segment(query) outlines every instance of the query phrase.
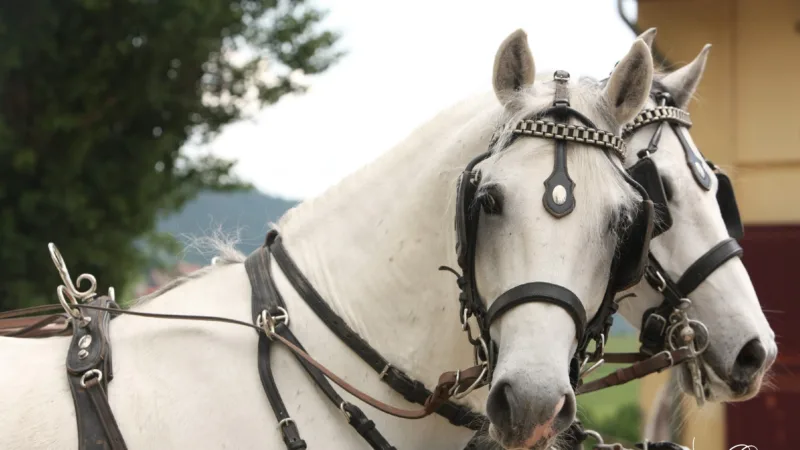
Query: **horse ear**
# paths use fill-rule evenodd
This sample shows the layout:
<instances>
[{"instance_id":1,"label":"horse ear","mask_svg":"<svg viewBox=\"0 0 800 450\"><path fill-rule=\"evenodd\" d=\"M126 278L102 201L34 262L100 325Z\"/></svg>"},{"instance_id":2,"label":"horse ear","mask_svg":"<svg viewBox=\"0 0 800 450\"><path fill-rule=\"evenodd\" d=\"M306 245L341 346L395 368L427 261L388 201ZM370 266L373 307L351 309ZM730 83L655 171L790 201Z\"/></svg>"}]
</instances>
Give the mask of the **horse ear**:
<instances>
[{"instance_id":1,"label":"horse ear","mask_svg":"<svg viewBox=\"0 0 800 450\"><path fill-rule=\"evenodd\" d=\"M513 98L513 94L517 91L532 85L535 78L535 64L527 40L527 35L522 29L518 29L504 40L497 51L494 63L493 76L493 85L495 93L500 102L505 105Z\"/></svg>"},{"instance_id":2,"label":"horse ear","mask_svg":"<svg viewBox=\"0 0 800 450\"><path fill-rule=\"evenodd\" d=\"M691 99L697 88L704 72L711 45L706 44L695 59L690 63L679 69L665 76L658 81L665 87L675 102L675 106L684 110Z\"/></svg>"},{"instance_id":3,"label":"horse ear","mask_svg":"<svg viewBox=\"0 0 800 450\"><path fill-rule=\"evenodd\" d=\"M652 27L640 34L637 38L643 40L652 50L654 40L658 30L654 27Z\"/></svg>"},{"instance_id":4,"label":"horse ear","mask_svg":"<svg viewBox=\"0 0 800 450\"><path fill-rule=\"evenodd\" d=\"M619 125L626 123L633 119L643 107L649 95L653 76L653 62L650 49L643 40L637 39L626 56L615 66L605 90L605 95L614 117Z\"/></svg>"}]
</instances>

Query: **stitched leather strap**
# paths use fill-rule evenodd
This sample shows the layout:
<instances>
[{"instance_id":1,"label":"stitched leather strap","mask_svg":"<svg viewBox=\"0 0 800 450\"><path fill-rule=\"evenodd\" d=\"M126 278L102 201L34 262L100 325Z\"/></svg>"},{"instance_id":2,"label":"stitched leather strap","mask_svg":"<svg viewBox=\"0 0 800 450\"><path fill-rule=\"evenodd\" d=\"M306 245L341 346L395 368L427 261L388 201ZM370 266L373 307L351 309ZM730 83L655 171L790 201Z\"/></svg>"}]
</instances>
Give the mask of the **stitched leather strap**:
<instances>
[{"instance_id":1,"label":"stitched leather strap","mask_svg":"<svg viewBox=\"0 0 800 450\"><path fill-rule=\"evenodd\" d=\"M561 286L545 282L531 282L514 287L505 292L492 303L487 314L487 321L490 325L503 314L512 308L526 303L539 302L548 303L559 306L569 314L575 324L578 343L582 341L584 331L586 327L586 312L581 302L573 292Z\"/></svg>"},{"instance_id":2,"label":"stitched leather strap","mask_svg":"<svg viewBox=\"0 0 800 450\"><path fill-rule=\"evenodd\" d=\"M698 287L707 277L731 258L742 255L743 250L736 240L732 238L727 238L718 244L693 263L684 273L678 281L677 284L679 290L685 298Z\"/></svg>"},{"instance_id":3,"label":"stitched leather strap","mask_svg":"<svg viewBox=\"0 0 800 450\"><path fill-rule=\"evenodd\" d=\"M584 384L580 385L575 393L578 395L585 394L609 387L616 386L644 377L650 374L659 372L665 369L681 363L686 360L692 357L692 350L688 348L682 348L677 350L669 352L662 352L644 360L627 367L619 369L611 374Z\"/></svg>"},{"instance_id":4,"label":"stitched leather strap","mask_svg":"<svg viewBox=\"0 0 800 450\"><path fill-rule=\"evenodd\" d=\"M300 450L308 448L306 442L301 438L297 424L292 420L280 394L272 373L271 358L272 341L258 328L258 351L257 366L261 382L269 403L278 422L284 443L288 450ZM270 314L276 315L278 306L283 307L284 305L270 281L269 271L268 252L260 251L246 259L245 266L251 285L251 315L254 319L260 316L262 311L266 311Z\"/></svg>"}]
</instances>

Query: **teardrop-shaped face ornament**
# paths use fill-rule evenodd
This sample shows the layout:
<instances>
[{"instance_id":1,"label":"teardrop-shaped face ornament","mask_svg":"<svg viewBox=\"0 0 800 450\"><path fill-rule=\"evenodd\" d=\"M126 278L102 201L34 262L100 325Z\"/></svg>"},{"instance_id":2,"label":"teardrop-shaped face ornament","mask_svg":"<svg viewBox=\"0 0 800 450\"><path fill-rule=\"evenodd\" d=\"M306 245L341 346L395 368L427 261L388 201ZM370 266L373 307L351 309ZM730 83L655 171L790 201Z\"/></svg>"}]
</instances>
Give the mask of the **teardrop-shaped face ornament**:
<instances>
[{"instance_id":1,"label":"teardrop-shaped face ornament","mask_svg":"<svg viewBox=\"0 0 800 450\"><path fill-rule=\"evenodd\" d=\"M696 172L702 177L700 178L706 178L707 174L702 165L699 161L694 161L694 164Z\"/></svg>"},{"instance_id":2,"label":"teardrop-shaped face ornament","mask_svg":"<svg viewBox=\"0 0 800 450\"><path fill-rule=\"evenodd\" d=\"M699 152L695 148L689 141L687 137L687 131L685 127L672 124L671 125L684 150L687 164L692 173L697 184L702 188L707 191L711 189L711 178L707 172L699 156L698 157Z\"/></svg>"}]
</instances>

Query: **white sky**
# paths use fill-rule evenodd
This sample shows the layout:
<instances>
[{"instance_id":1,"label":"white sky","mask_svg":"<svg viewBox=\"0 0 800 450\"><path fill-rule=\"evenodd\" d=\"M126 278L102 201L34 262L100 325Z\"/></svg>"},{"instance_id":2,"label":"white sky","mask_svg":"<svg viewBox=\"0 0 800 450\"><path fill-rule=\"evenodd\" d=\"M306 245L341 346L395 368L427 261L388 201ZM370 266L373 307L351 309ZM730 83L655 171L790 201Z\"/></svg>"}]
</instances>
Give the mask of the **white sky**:
<instances>
[{"instance_id":1,"label":"white sky","mask_svg":"<svg viewBox=\"0 0 800 450\"><path fill-rule=\"evenodd\" d=\"M278 103L258 113L252 120L229 125L209 147L216 155L238 160L235 172L267 194L299 199L318 195L350 173L389 149L419 125L450 105L474 93L491 89L491 73L495 52L504 38L519 27L526 31L538 71L558 68L568 70L574 77L583 74L601 78L607 76L616 61L626 54L635 36L619 17L615 0L494 0L490 1L424 0L383 1L369 0L316 0L317 4L331 12L325 25L343 33L339 46L349 53L325 73L310 80L311 88L303 95L283 97ZM635 17L635 9L626 13Z\"/></svg>"}]
</instances>

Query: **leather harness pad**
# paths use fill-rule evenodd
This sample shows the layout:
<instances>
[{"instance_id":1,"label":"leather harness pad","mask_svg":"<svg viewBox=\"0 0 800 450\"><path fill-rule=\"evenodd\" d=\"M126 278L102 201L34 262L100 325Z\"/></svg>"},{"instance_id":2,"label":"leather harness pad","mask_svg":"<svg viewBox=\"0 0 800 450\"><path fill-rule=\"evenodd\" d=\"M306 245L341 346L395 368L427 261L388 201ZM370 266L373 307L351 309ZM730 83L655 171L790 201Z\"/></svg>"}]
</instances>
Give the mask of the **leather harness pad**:
<instances>
[{"instance_id":1,"label":"leather harness pad","mask_svg":"<svg viewBox=\"0 0 800 450\"><path fill-rule=\"evenodd\" d=\"M633 166L628 170L632 178L638 182L647 192L654 206L654 222L653 237L657 236L670 229L673 223L668 204L667 196L656 165L652 158L647 157L641 159Z\"/></svg>"},{"instance_id":2,"label":"leather harness pad","mask_svg":"<svg viewBox=\"0 0 800 450\"><path fill-rule=\"evenodd\" d=\"M716 198L725 224L728 231L729 236L735 239L741 239L744 234L744 229L739 212L731 181L727 175L721 172L717 172L718 188Z\"/></svg>"},{"instance_id":3,"label":"leather harness pad","mask_svg":"<svg viewBox=\"0 0 800 450\"><path fill-rule=\"evenodd\" d=\"M123 450L127 448L109 405L106 395L108 383L113 377L111 358L111 349L108 337L108 327L111 315L108 311L83 309L82 313L91 320L82 327L73 317L73 337L68 350L66 364L68 379L75 407L78 430L79 448L83 450ZM109 308L118 308L117 304L108 297L103 296L91 300L88 305ZM99 370L101 375L86 375L93 370ZM85 349L87 356L79 357Z\"/></svg>"},{"instance_id":4,"label":"leather harness pad","mask_svg":"<svg viewBox=\"0 0 800 450\"><path fill-rule=\"evenodd\" d=\"M471 170L466 170L459 176L456 199L456 206L455 223L457 239L456 248L458 263L462 267L466 265L468 240L467 229L469 223L467 215L472 201L476 193L477 187L472 181L473 174Z\"/></svg>"},{"instance_id":5,"label":"leather harness pad","mask_svg":"<svg viewBox=\"0 0 800 450\"><path fill-rule=\"evenodd\" d=\"M640 203L641 208L634 220L622 239L619 248L619 254L613 291L623 291L637 284L641 279L647 266L649 247L654 225L654 208L652 200L645 200Z\"/></svg>"}]
</instances>

